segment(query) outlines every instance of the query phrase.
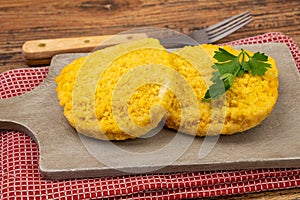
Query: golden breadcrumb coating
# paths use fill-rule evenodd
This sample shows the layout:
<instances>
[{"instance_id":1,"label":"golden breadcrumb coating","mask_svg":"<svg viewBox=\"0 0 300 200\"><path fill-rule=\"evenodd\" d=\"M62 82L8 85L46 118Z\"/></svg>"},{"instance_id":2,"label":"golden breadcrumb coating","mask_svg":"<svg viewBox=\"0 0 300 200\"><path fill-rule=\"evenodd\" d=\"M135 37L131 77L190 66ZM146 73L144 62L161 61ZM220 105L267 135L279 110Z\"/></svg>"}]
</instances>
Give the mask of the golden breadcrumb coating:
<instances>
[{"instance_id":1,"label":"golden breadcrumb coating","mask_svg":"<svg viewBox=\"0 0 300 200\"><path fill-rule=\"evenodd\" d=\"M247 73L240 77L236 77L233 85L227 92L223 102L220 100L216 100L222 102L221 106L215 106L208 102L202 102L201 99L203 98L208 87L204 84L194 85L199 82L199 75L196 70L186 72L185 67L176 67L177 66L185 66L181 64L175 64L176 70L177 70L189 80L197 95L199 101L200 119L197 134L195 135L199 136L223 134L227 134L227 135L247 130L256 126L266 118L271 112L278 98L278 72L274 58L268 57L268 63L272 65L263 76L253 76ZM180 125L180 121L181 117L179 113L179 105L174 101L175 106L171 107L172 120L167 120L166 126L177 130ZM216 45L205 44L200 46L205 49L205 50L214 62L218 61L213 59L214 52L220 48ZM234 55L238 55L240 51L236 50L229 46L224 46L223 48ZM192 50L200 47L186 47L178 51L182 54L186 52L194 52ZM181 128L185 133L192 134L189 129L189 123L185 123L188 125L183 124ZM201 77L204 79L211 78L212 75L205 70ZM213 107L214 120L212 123L212 108ZM254 54L248 51L249 55L253 55ZM214 126L210 126L213 122Z\"/></svg>"},{"instance_id":2,"label":"golden breadcrumb coating","mask_svg":"<svg viewBox=\"0 0 300 200\"><path fill-rule=\"evenodd\" d=\"M57 84L57 88L56 89L60 105L64 107L64 114L67 119L69 122L73 127L75 126L73 110L72 105L72 93L77 74L80 68L83 64L86 58L87 57L83 57L75 60L71 63L64 67L61 71L60 75L58 75L55 79L55 80Z\"/></svg>"},{"instance_id":3,"label":"golden breadcrumb coating","mask_svg":"<svg viewBox=\"0 0 300 200\"><path fill-rule=\"evenodd\" d=\"M125 133L120 127L113 116L112 107L112 96L119 79L131 70L138 67L153 64L165 66L177 71L193 90L191 95L195 95L198 105L193 107L190 102L188 95L185 99L179 98L180 94L176 94L169 89L164 89L159 83L150 83L142 85L133 93L132 93L128 102L128 110L120 115L129 115L135 124L142 127L151 123L151 117L150 108L156 104L162 107L167 111L166 118L167 116L165 127L181 131L185 133L199 136L223 134L231 134L244 131L256 126L269 115L276 102L278 95L278 73L274 59L269 57L268 63L270 63L272 67L267 70L264 76L253 76L247 73L240 77L236 77L233 85L222 98L213 102L201 102L208 88L213 70L211 66L211 62L218 62L213 59L214 52L218 49L218 45L202 45L194 47L186 47L171 53L160 47L154 48L145 48L129 51L116 59L105 69L98 80L95 95L96 116L103 133L87 133L88 136L94 137L99 139L118 140L124 140L130 138L135 138L136 136ZM85 61L86 57L77 59L64 67L55 80L58 85L56 89L60 105L64 107L64 114L72 126L76 127L74 120L74 114L72 104L72 94L75 82L78 72ZM206 53L210 61L200 63L196 60L198 57L192 54L197 51ZM229 46L223 46L226 50L235 55L240 52ZM190 107L186 118L182 120L182 108ZM195 133L194 126L197 125ZM158 121L162 119L160 115ZM134 130L134 126L129 128ZM161 77L165 76L162 72ZM178 91L185 90L183 88ZM154 41L149 40L150 43Z\"/></svg>"}]
</instances>

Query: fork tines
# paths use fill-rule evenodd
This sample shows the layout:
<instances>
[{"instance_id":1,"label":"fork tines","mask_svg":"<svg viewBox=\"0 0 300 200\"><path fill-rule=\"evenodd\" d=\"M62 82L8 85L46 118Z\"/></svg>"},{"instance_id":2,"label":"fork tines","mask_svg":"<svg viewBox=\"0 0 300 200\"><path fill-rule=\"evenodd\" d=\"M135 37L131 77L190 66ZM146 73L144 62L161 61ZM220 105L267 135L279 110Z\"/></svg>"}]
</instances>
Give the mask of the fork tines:
<instances>
[{"instance_id":1,"label":"fork tines","mask_svg":"<svg viewBox=\"0 0 300 200\"><path fill-rule=\"evenodd\" d=\"M205 29L207 34L210 41L210 42L214 42L232 33L242 27L248 23L252 20L252 14L247 11L229 18L218 23L208 27Z\"/></svg>"}]
</instances>

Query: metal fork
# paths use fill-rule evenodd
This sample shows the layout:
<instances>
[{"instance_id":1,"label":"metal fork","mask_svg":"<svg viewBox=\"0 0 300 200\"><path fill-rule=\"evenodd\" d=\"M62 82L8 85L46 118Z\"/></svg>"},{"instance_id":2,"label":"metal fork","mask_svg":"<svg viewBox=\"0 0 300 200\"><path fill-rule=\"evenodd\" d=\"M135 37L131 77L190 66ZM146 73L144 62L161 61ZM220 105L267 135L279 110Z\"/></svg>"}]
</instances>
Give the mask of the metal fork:
<instances>
[{"instance_id":1,"label":"metal fork","mask_svg":"<svg viewBox=\"0 0 300 200\"><path fill-rule=\"evenodd\" d=\"M207 43L213 43L223 38L239 29L247 24L252 21L252 15L247 11L229 18L222 21L206 28L197 30L187 35L181 34L177 36L167 37L169 38L163 38L159 39L162 44L168 48L181 46L184 45L195 45Z\"/></svg>"},{"instance_id":2,"label":"metal fork","mask_svg":"<svg viewBox=\"0 0 300 200\"><path fill-rule=\"evenodd\" d=\"M244 12L234 16L209 27L195 31L188 35L180 33L167 29L154 29L150 28L150 30L143 28L136 32L126 32L123 34L116 35L117 37L110 35L105 35L85 37L65 38L61 38L26 41L23 45L22 50L27 64L32 65L48 64L53 56L61 53L84 52L89 52L109 46L117 44L121 42L128 42L133 40L151 37L151 31L155 32L152 37L159 39L162 45L169 49L181 47L187 45L196 45L204 43L213 43L235 31L247 24L253 19L249 12ZM161 35L160 39L157 35Z\"/></svg>"}]
</instances>

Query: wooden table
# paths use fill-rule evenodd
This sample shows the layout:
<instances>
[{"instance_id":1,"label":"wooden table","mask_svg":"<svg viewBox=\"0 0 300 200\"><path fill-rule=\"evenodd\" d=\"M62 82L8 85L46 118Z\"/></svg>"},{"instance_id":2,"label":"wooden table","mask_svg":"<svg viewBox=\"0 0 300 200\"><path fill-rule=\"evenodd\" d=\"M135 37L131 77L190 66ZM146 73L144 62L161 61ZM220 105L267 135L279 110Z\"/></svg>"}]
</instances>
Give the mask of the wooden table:
<instances>
[{"instance_id":1,"label":"wooden table","mask_svg":"<svg viewBox=\"0 0 300 200\"><path fill-rule=\"evenodd\" d=\"M66 1L52 0L41 0L37 1L29 0L0 0L0 73L7 70L16 68L27 67L21 52L21 48L24 42L28 40L53 38L62 37L72 37L111 34L115 34L132 28L145 26L164 27L185 33L187 33L198 28L203 28L222 20L228 17L247 10L254 14L253 22L229 36L219 41L220 43L257 35L272 31L281 32L293 38L297 45L300 46L300 0L290 0L286 1L278 0L226 0L222 1L190 0L183 0L179 1L173 0L112 0L108 1L100 0L70 0ZM254 199L296 199L300 198L300 189L294 189L271 192L267 192L238 196L233 198Z\"/></svg>"}]
</instances>

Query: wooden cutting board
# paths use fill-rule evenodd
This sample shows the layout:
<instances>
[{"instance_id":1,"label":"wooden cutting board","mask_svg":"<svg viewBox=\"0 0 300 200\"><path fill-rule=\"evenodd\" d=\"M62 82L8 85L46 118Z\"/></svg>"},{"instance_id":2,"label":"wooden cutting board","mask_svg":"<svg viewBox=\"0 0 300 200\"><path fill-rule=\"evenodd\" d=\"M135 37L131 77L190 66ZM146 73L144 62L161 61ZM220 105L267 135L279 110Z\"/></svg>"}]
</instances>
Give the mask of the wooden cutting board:
<instances>
[{"instance_id":1,"label":"wooden cutting board","mask_svg":"<svg viewBox=\"0 0 300 200\"><path fill-rule=\"evenodd\" d=\"M280 43L267 43L269 44L245 45L235 47L256 51L264 52L276 59L279 71L279 99L270 116L258 126L248 131L230 136L195 138L186 150L184 146L177 145L169 147L169 154L159 154L154 157L149 157L151 163L136 159L132 156L115 153L110 142L91 139L78 134L69 124L63 114L63 110L59 105L55 90L56 86L54 79L65 65L84 54L64 54L53 57L48 76L43 83L32 91L17 97L0 100L0 128L22 131L32 137L38 143L40 155L39 160L40 172L45 179L63 179L87 177L95 177L141 173L166 172L177 172L201 170L222 170L263 168L300 167L300 105L300 77L294 61L287 46ZM148 159L148 152L152 152L168 144L175 135L182 141L182 145L192 137L182 134L176 134L172 131L164 129L152 137L118 142L114 142L114 147L120 148L127 152L131 152L143 156ZM167 158L180 148L184 149L181 156L173 162L167 163ZM199 152L218 140L208 155L199 156ZM96 152L91 152L91 148L96 148Z\"/></svg>"}]
</instances>

